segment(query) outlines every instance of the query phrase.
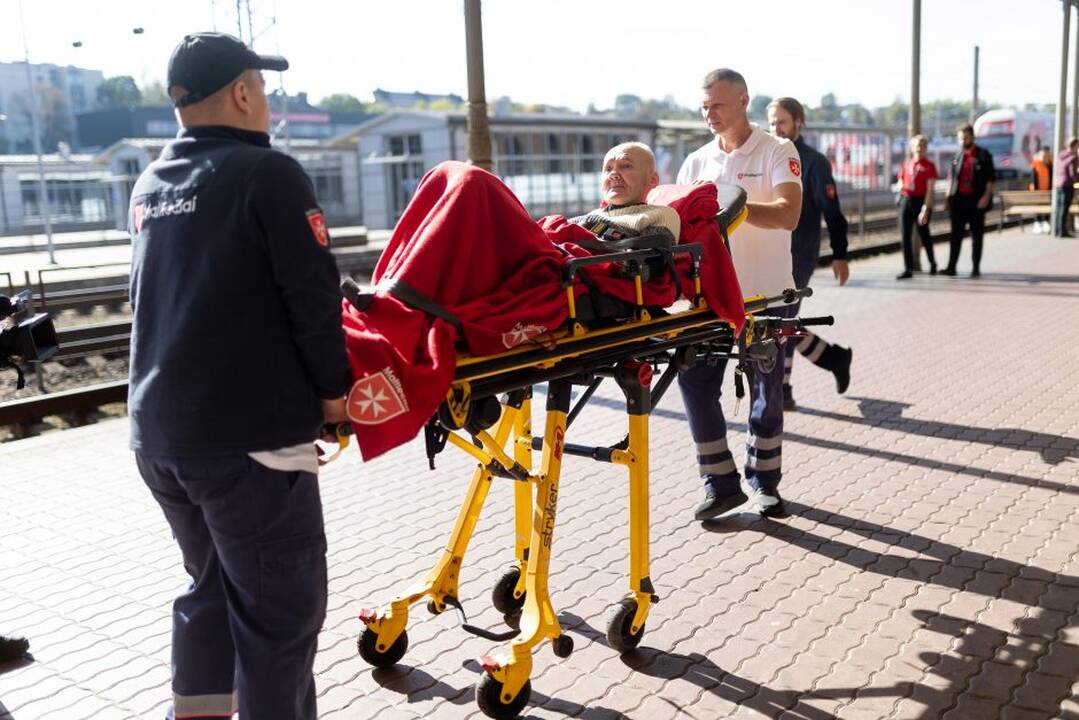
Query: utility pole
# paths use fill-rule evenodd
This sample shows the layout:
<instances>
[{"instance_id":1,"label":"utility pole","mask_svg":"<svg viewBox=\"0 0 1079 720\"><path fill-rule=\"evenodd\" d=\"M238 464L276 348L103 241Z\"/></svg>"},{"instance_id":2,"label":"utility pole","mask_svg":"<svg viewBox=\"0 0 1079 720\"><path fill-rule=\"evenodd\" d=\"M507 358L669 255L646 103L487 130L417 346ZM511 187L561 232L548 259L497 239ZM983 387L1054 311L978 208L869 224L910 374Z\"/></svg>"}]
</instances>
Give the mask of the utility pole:
<instances>
[{"instance_id":1,"label":"utility pole","mask_svg":"<svg viewBox=\"0 0 1079 720\"><path fill-rule=\"evenodd\" d=\"M978 115L979 99L979 56L980 48L976 44L974 51L973 99L970 114L970 121L972 124Z\"/></svg>"},{"instance_id":2,"label":"utility pole","mask_svg":"<svg viewBox=\"0 0 1079 720\"><path fill-rule=\"evenodd\" d=\"M492 166L490 133L485 94L482 36L481 0L464 0L468 86L468 156L471 163L485 170L491 170Z\"/></svg>"},{"instance_id":3,"label":"utility pole","mask_svg":"<svg viewBox=\"0 0 1079 720\"><path fill-rule=\"evenodd\" d=\"M921 17L921 0L912 0L913 7L912 30L912 59L910 113L909 118L908 137L921 133L920 81L920 39Z\"/></svg>"},{"instance_id":4,"label":"utility pole","mask_svg":"<svg viewBox=\"0 0 1079 720\"><path fill-rule=\"evenodd\" d=\"M1067 91L1070 24L1070 13L1072 0L1063 0L1061 54L1059 90L1055 122L1055 134L1054 157L1058 157L1065 144L1065 125L1067 118ZM1057 193L1053 192L1051 198L1052 218L1057 218ZM1054 229L1062 232L1063 228L1054 228Z\"/></svg>"},{"instance_id":5,"label":"utility pole","mask_svg":"<svg viewBox=\"0 0 1079 720\"><path fill-rule=\"evenodd\" d=\"M39 206L43 219L43 223L46 236L49 264L56 264L51 222L51 212L46 183L40 134L40 126L36 96L31 68L22 4L21 0L18 3L24 48L24 58L26 70L31 116L33 143L37 161L39 197Z\"/></svg>"},{"instance_id":6,"label":"utility pole","mask_svg":"<svg viewBox=\"0 0 1079 720\"><path fill-rule=\"evenodd\" d=\"M1071 111L1071 128L1070 137L1074 137L1079 136L1079 52L1077 52L1074 60L1073 81L1073 89ZM1077 19L1076 30L1076 50L1079 51L1079 19Z\"/></svg>"}]
</instances>

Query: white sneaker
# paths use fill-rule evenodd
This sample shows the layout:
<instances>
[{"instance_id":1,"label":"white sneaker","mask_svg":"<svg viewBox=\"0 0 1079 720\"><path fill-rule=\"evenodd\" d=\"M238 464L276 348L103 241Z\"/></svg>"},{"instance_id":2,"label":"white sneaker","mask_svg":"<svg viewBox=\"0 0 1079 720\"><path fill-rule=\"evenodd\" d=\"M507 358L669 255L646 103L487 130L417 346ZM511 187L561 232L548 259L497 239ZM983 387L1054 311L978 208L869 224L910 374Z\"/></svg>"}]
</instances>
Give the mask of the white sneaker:
<instances>
[{"instance_id":1,"label":"white sneaker","mask_svg":"<svg viewBox=\"0 0 1079 720\"><path fill-rule=\"evenodd\" d=\"M782 499L777 492L769 493L761 489L757 488L754 492L753 498L759 514L765 517L782 517L786 515L785 507Z\"/></svg>"}]
</instances>

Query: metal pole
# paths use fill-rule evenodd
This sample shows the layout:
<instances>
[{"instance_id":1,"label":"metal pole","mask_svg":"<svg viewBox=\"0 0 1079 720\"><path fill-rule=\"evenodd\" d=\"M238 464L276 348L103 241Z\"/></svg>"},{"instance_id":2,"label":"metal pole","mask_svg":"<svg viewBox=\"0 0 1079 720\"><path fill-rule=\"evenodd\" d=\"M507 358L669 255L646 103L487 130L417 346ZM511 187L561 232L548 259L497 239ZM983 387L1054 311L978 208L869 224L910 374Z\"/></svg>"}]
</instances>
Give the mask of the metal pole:
<instances>
[{"instance_id":1,"label":"metal pole","mask_svg":"<svg viewBox=\"0 0 1079 720\"><path fill-rule=\"evenodd\" d=\"M491 142L485 95L482 38L481 0L464 0L468 86L468 130L469 142L468 153L470 162L483 169L490 170L492 166L491 157Z\"/></svg>"},{"instance_id":2,"label":"metal pole","mask_svg":"<svg viewBox=\"0 0 1079 720\"><path fill-rule=\"evenodd\" d=\"M908 136L912 136L921 133L920 81L920 38L921 16L921 0L913 0L912 45L911 96Z\"/></svg>"},{"instance_id":3,"label":"metal pole","mask_svg":"<svg viewBox=\"0 0 1079 720\"><path fill-rule=\"evenodd\" d=\"M1061 57L1059 91L1055 122L1055 157L1059 157L1065 145L1065 129L1067 106L1067 79L1070 27L1070 12L1072 0L1063 0ZM1053 192L1051 196L1051 210L1053 219L1057 218L1057 193ZM1054 230L1063 231L1063 228L1054 228Z\"/></svg>"},{"instance_id":4,"label":"metal pole","mask_svg":"<svg viewBox=\"0 0 1079 720\"><path fill-rule=\"evenodd\" d=\"M21 0L18 3L24 48L24 55L30 104L33 141L34 148L37 159L39 194L39 203L46 235L49 264L56 264L52 233L50 204L48 199L41 144L38 110L32 75Z\"/></svg>"},{"instance_id":5,"label":"metal pole","mask_svg":"<svg viewBox=\"0 0 1079 720\"><path fill-rule=\"evenodd\" d=\"M978 115L979 99L979 54L980 50L979 46L974 46L974 65L973 88L973 97L970 115L970 121L972 124Z\"/></svg>"},{"instance_id":6,"label":"metal pole","mask_svg":"<svg viewBox=\"0 0 1079 720\"><path fill-rule=\"evenodd\" d=\"M1074 137L1079 136L1079 52L1076 51L1074 60L1072 104L1071 127L1070 137ZM1076 24L1076 49L1079 51L1079 23Z\"/></svg>"}]
</instances>

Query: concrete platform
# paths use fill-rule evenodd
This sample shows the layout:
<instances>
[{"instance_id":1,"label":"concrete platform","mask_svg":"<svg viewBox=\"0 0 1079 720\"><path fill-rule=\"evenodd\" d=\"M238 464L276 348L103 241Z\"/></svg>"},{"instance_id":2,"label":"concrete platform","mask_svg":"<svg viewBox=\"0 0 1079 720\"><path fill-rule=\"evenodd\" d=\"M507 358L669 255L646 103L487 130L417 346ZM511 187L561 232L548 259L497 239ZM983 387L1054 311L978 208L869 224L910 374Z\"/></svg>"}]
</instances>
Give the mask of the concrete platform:
<instances>
[{"instance_id":1,"label":"concrete platform","mask_svg":"<svg viewBox=\"0 0 1079 720\"><path fill-rule=\"evenodd\" d=\"M570 457L564 471L550 582L554 606L577 649L563 661L543 646L536 654L529 718L762 718L882 720L1079 718L1079 243L1014 232L987 236L983 278L893 280L900 260L893 255L855 263L849 287L837 288L825 270L806 313L835 313L838 325L820 334L855 349L852 385L845 396L835 395L832 378L798 358L794 373L799 412L787 414L784 493L793 515L784 521L763 521L744 511L705 525L691 519L701 491L678 392L666 396L652 420L652 575L659 595L640 649L621 658L604 643L604 611L627 590L626 479L617 469ZM187 582L164 520L139 479L126 444L126 421L119 420L0 445L0 632L28 636L34 661L0 669L0 718L54 720L162 718L169 699L170 600ZM359 609L383 603L432 564L446 539L468 480L470 462L450 449L430 473L417 441L365 466L355 453L329 467L322 479L330 548L330 607L316 663L321 718L480 718L471 690L481 671L474 659L499 647L457 630L452 613L433 618L417 607L409 627L411 646L400 667L375 672L356 656ZM461 596L477 625L501 627L488 593L512 552L510 487L497 482L466 559ZM617 441L624 423L614 391L605 389L580 418L569 439ZM733 419L732 440L744 440L745 405Z\"/></svg>"}]
</instances>

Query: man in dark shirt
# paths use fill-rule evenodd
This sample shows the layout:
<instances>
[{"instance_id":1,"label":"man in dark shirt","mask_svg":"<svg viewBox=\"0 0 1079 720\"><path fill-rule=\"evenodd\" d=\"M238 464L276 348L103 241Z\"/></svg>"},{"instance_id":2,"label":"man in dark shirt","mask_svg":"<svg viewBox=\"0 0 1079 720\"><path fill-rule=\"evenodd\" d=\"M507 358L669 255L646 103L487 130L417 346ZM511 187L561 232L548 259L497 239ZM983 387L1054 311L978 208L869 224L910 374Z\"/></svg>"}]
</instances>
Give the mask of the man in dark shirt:
<instances>
[{"instance_id":1,"label":"man in dark shirt","mask_svg":"<svg viewBox=\"0 0 1079 720\"><path fill-rule=\"evenodd\" d=\"M129 400L131 443L141 475L163 510L193 583L173 604L172 664L173 718L229 717L239 709L244 717L262 720L317 718L312 663L327 604L326 548L314 442L324 422L344 421L349 374L340 315L339 277L310 180L293 159L270 148L268 104L261 70L285 70L284 58L257 55L233 37L215 32L186 36L170 57L167 86L183 130L138 180L133 190L128 222L134 248L130 292L133 315Z\"/></svg>"},{"instance_id":2,"label":"man in dark shirt","mask_svg":"<svg viewBox=\"0 0 1079 720\"><path fill-rule=\"evenodd\" d=\"M832 272L842 287L849 279L847 222L841 211L831 165L826 157L806 143L800 132L805 123L805 112L800 102L790 97L780 97L768 105L768 119L772 134L792 141L799 153L802 166L803 200L799 222L792 234L791 248L793 276L796 286L800 289L808 285L818 263L821 243L821 225L822 213L829 232L829 239L832 250ZM833 345L808 330L806 336L797 342L785 342L785 365L783 391L783 410L795 410L796 406L790 381L795 349L814 364L834 374L838 393L845 393L850 381L851 349Z\"/></svg>"},{"instance_id":3,"label":"man in dark shirt","mask_svg":"<svg viewBox=\"0 0 1079 720\"><path fill-rule=\"evenodd\" d=\"M1077 178L1077 170L1079 170L1079 158L1077 154L1079 150L1079 138L1071 138L1066 149L1061 152L1055 165L1054 182L1057 203L1056 210L1053 220L1053 234L1058 237L1073 237L1068 229L1069 225L1070 209L1074 196L1074 188Z\"/></svg>"},{"instance_id":4,"label":"man in dark shirt","mask_svg":"<svg viewBox=\"0 0 1079 720\"><path fill-rule=\"evenodd\" d=\"M950 250L949 263L941 274L955 276L965 228L969 226L972 240L972 277L980 277L980 264L982 253L985 214L991 207L995 173L992 157L988 151L975 144L973 127L968 124L957 128L957 141L962 148L953 161L950 187L946 202L951 217Z\"/></svg>"}]
</instances>

